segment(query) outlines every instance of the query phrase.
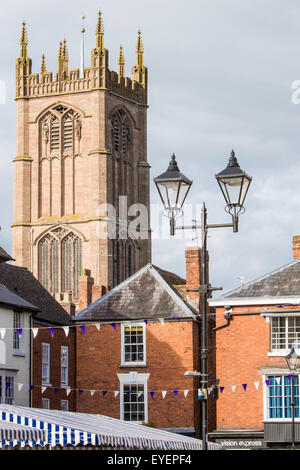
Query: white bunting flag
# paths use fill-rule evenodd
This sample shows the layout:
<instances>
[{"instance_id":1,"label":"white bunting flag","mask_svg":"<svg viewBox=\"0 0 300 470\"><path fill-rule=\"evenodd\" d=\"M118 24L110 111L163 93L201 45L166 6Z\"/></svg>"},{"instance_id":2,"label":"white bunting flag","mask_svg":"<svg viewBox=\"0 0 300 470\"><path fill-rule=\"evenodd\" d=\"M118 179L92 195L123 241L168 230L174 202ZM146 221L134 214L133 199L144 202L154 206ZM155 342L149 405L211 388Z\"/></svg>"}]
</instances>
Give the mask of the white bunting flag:
<instances>
[{"instance_id":1,"label":"white bunting flag","mask_svg":"<svg viewBox=\"0 0 300 470\"><path fill-rule=\"evenodd\" d=\"M160 322L163 327L164 325L164 319L159 319Z\"/></svg>"},{"instance_id":2,"label":"white bunting flag","mask_svg":"<svg viewBox=\"0 0 300 470\"><path fill-rule=\"evenodd\" d=\"M95 326L96 327L99 332L100 330L100 323L96 323Z\"/></svg>"},{"instance_id":3,"label":"white bunting flag","mask_svg":"<svg viewBox=\"0 0 300 470\"><path fill-rule=\"evenodd\" d=\"M70 394L71 390L71 389L72 388L68 387L67 386L66 391L67 396Z\"/></svg>"},{"instance_id":4,"label":"white bunting flag","mask_svg":"<svg viewBox=\"0 0 300 470\"><path fill-rule=\"evenodd\" d=\"M186 397L189 392L189 390L184 390L184 397Z\"/></svg>"},{"instance_id":5,"label":"white bunting flag","mask_svg":"<svg viewBox=\"0 0 300 470\"><path fill-rule=\"evenodd\" d=\"M275 377L275 378L277 385L280 385L281 379L281 377Z\"/></svg>"},{"instance_id":6,"label":"white bunting flag","mask_svg":"<svg viewBox=\"0 0 300 470\"><path fill-rule=\"evenodd\" d=\"M67 338L68 335L69 333L69 327L68 326L64 326L63 329Z\"/></svg>"},{"instance_id":7,"label":"white bunting flag","mask_svg":"<svg viewBox=\"0 0 300 470\"><path fill-rule=\"evenodd\" d=\"M42 393L44 393L47 388L48 387L43 386L41 389Z\"/></svg>"},{"instance_id":8,"label":"white bunting flag","mask_svg":"<svg viewBox=\"0 0 300 470\"><path fill-rule=\"evenodd\" d=\"M35 338L36 337L38 332L38 328L32 328L33 337Z\"/></svg>"},{"instance_id":9,"label":"white bunting flag","mask_svg":"<svg viewBox=\"0 0 300 470\"><path fill-rule=\"evenodd\" d=\"M6 329L5 328L1 328L0 331L1 337L3 340L6 332Z\"/></svg>"},{"instance_id":10,"label":"white bunting flag","mask_svg":"<svg viewBox=\"0 0 300 470\"><path fill-rule=\"evenodd\" d=\"M93 396L95 392L95 390L90 390L90 395Z\"/></svg>"},{"instance_id":11,"label":"white bunting flag","mask_svg":"<svg viewBox=\"0 0 300 470\"><path fill-rule=\"evenodd\" d=\"M164 399L167 393L167 391L162 391L162 395L163 399Z\"/></svg>"},{"instance_id":12,"label":"white bunting flag","mask_svg":"<svg viewBox=\"0 0 300 470\"><path fill-rule=\"evenodd\" d=\"M233 385L232 388L232 392L235 392L236 388L236 385Z\"/></svg>"},{"instance_id":13,"label":"white bunting flag","mask_svg":"<svg viewBox=\"0 0 300 470\"><path fill-rule=\"evenodd\" d=\"M254 384L257 390L258 390L259 384L258 380L257 382L254 382Z\"/></svg>"},{"instance_id":14,"label":"white bunting flag","mask_svg":"<svg viewBox=\"0 0 300 470\"><path fill-rule=\"evenodd\" d=\"M17 385L18 387L19 392L22 388L23 386L23 383L18 383Z\"/></svg>"},{"instance_id":15,"label":"white bunting flag","mask_svg":"<svg viewBox=\"0 0 300 470\"><path fill-rule=\"evenodd\" d=\"M114 391L114 397L117 397L119 393L119 391Z\"/></svg>"}]
</instances>

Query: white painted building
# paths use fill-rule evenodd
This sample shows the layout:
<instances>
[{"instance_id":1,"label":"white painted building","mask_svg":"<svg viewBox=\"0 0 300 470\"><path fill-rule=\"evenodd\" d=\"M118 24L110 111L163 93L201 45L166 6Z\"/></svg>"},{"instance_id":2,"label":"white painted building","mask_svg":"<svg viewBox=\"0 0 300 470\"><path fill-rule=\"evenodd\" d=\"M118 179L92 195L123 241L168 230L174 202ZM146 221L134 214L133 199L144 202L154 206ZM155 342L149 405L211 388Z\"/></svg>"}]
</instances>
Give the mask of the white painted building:
<instances>
[{"instance_id":1,"label":"white painted building","mask_svg":"<svg viewBox=\"0 0 300 470\"><path fill-rule=\"evenodd\" d=\"M39 310L36 307L23 299L5 287L0 284L0 403L21 406L30 406L31 363L31 316Z\"/></svg>"}]
</instances>

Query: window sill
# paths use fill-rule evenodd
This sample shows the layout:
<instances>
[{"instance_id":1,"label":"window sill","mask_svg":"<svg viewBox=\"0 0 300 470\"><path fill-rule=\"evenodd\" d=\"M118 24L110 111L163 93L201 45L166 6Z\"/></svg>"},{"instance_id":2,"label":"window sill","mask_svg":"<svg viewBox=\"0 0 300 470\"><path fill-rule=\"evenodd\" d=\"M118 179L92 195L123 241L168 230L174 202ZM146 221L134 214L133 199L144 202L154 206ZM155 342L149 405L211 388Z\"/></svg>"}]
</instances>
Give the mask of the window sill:
<instances>
[{"instance_id":1,"label":"window sill","mask_svg":"<svg viewBox=\"0 0 300 470\"><path fill-rule=\"evenodd\" d=\"M285 357L290 351L291 350L287 350L283 349L284 350L279 350L271 352L268 353L268 357ZM300 354L300 350L298 349L295 351L299 354Z\"/></svg>"},{"instance_id":2,"label":"window sill","mask_svg":"<svg viewBox=\"0 0 300 470\"><path fill-rule=\"evenodd\" d=\"M52 387L52 384L51 384L47 382L43 382L40 384L44 387Z\"/></svg>"},{"instance_id":3,"label":"window sill","mask_svg":"<svg viewBox=\"0 0 300 470\"><path fill-rule=\"evenodd\" d=\"M128 363L124 364L120 364L119 367L120 368L147 368L148 366L147 364L141 363Z\"/></svg>"},{"instance_id":4,"label":"window sill","mask_svg":"<svg viewBox=\"0 0 300 470\"><path fill-rule=\"evenodd\" d=\"M267 418L269 419L265 419L261 422L266 423L291 423L292 419L293 418ZM300 423L300 418L295 418L294 421L296 423Z\"/></svg>"},{"instance_id":5,"label":"window sill","mask_svg":"<svg viewBox=\"0 0 300 470\"><path fill-rule=\"evenodd\" d=\"M23 351L14 349L13 352L13 356L26 357L26 355Z\"/></svg>"}]
</instances>

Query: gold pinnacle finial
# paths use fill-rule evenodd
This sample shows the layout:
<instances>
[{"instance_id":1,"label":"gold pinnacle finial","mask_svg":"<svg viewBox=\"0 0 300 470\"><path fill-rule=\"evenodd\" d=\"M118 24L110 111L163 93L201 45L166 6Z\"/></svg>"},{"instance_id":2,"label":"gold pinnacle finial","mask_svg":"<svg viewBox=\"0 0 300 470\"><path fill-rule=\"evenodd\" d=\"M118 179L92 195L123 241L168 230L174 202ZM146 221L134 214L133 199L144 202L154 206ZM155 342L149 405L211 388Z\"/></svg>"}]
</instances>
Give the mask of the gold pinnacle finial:
<instances>
[{"instance_id":1,"label":"gold pinnacle finial","mask_svg":"<svg viewBox=\"0 0 300 470\"><path fill-rule=\"evenodd\" d=\"M139 53L143 53L144 51L143 47L142 38L141 33L142 35L140 28L139 28L138 32L138 36L136 48L136 52Z\"/></svg>"},{"instance_id":2,"label":"gold pinnacle finial","mask_svg":"<svg viewBox=\"0 0 300 470\"><path fill-rule=\"evenodd\" d=\"M125 73L125 59L123 51L123 47L121 45L120 47L118 63L119 67L118 68L118 75L123 78Z\"/></svg>"},{"instance_id":3,"label":"gold pinnacle finial","mask_svg":"<svg viewBox=\"0 0 300 470\"><path fill-rule=\"evenodd\" d=\"M64 60L68 60L68 54L67 43L66 39L64 39L62 48L62 52L63 54Z\"/></svg>"},{"instance_id":4,"label":"gold pinnacle finial","mask_svg":"<svg viewBox=\"0 0 300 470\"><path fill-rule=\"evenodd\" d=\"M22 28L20 42L21 45L27 45L28 43L26 27L26 23L24 20L22 23Z\"/></svg>"},{"instance_id":5,"label":"gold pinnacle finial","mask_svg":"<svg viewBox=\"0 0 300 470\"><path fill-rule=\"evenodd\" d=\"M64 42L60 41L59 46L59 50L58 59L63 59L64 57L63 47L63 43Z\"/></svg>"},{"instance_id":6,"label":"gold pinnacle finial","mask_svg":"<svg viewBox=\"0 0 300 470\"><path fill-rule=\"evenodd\" d=\"M22 23L22 27L20 41L20 57L26 58L27 56L27 46L28 42L27 35L26 27L26 23L24 20Z\"/></svg>"},{"instance_id":7,"label":"gold pinnacle finial","mask_svg":"<svg viewBox=\"0 0 300 470\"><path fill-rule=\"evenodd\" d=\"M43 54L42 56L41 67L40 71L41 75L45 74L47 71L46 66L45 55Z\"/></svg>"},{"instance_id":8,"label":"gold pinnacle finial","mask_svg":"<svg viewBox=\"0 0 300 470\"><path fill-rule=\"evenodd\" d=\"M98 20L96 28L96 48L101 49L99 50L103 51L104 40L104 30L101 11L99 11L98 14Z\"/></svg>"}]
</instances>

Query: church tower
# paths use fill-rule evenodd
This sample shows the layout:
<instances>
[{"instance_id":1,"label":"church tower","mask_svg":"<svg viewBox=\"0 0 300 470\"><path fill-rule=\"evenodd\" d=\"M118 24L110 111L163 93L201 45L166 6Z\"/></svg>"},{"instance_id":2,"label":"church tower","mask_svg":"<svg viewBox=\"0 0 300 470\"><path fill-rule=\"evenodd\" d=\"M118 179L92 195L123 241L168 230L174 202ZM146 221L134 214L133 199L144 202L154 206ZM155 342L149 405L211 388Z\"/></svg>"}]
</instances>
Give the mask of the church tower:
<instances>
[{"instance_id":1,"label":"church tower","mask_svg":"<svg viewBox=\"0 0 300 470\"><path fill-rule=\"evenodd\" d=\"M16 265L27 267L60 302L68 298L76 304L78 297L78 280L84 269L89 270L96 283L108 290L151 261L151 236L149 224L149 166L147 159L147 69L143 64L143 43L139 30L136 49L136 63L132 69L132 79L125 76L125 60L122 46L118 60L118 72L109 70L109 55L104 46L104 27L100 11L96 28L95 47L91 52L91 66L69 70L69 59L67 41L62 39L58 48L57 71L54 76L47 70L46 59L42 54L40 73L32 73L32 63L28 55L28 42L25 22L23 23L20 44L20 56L16 61L17 145L17 154L14 160L14 197L13 256ZM141 211L145 215L138 224ZM137 230L130 229L131 223Z\"/></svg>"}]
</instances>

